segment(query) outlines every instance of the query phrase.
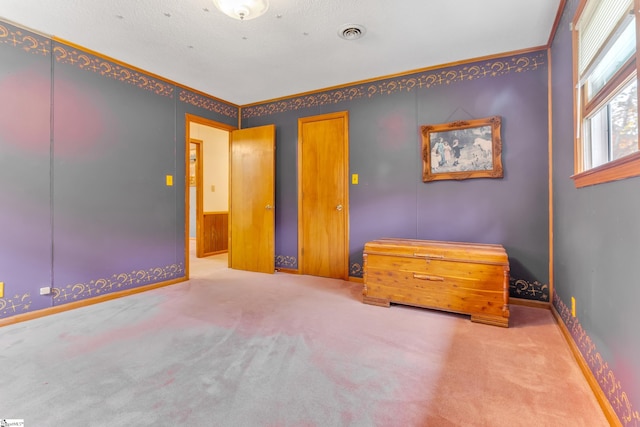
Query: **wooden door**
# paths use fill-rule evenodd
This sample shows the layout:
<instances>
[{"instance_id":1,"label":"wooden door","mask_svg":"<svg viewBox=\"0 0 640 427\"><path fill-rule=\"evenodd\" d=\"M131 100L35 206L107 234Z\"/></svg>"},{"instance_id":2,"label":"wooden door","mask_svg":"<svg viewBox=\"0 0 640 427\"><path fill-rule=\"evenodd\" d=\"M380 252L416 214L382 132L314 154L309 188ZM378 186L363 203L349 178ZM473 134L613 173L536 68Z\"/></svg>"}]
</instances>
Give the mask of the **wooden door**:
<instances>
[{"instance_id":1,"label":"wooden door","mask_svg":"<svg viewBox=\"0 0 640 427\"><path fill-rule=\"evenodd\" d=\"M299 269L302 274L326 277L348 279L348 112L336 113L299 119L299 144L298 149L299 193Z\"/></svg>"},{"instance_id":2,"label":"wooden door","mask_svg":"<svg viewBox=\"0 0 640 427\"><path fill-rule=\"evenodd\" d=\"M230 224L229 266L235 269L271 273L275 272L275 190L275 125L257 127L231 131L230 156Z\"/></svg>"}]
</instances>

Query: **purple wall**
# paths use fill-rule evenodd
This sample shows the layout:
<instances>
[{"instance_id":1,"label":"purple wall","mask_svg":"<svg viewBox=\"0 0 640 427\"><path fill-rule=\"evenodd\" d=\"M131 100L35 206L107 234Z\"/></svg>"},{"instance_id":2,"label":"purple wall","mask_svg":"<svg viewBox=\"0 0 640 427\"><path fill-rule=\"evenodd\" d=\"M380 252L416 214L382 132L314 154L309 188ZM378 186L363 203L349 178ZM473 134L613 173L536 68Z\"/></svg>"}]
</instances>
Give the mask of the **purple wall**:
<instances>
[{"instance_id":1,"label":"purple wall","mask_svg":"<svg viewBox=\"0 0 640 427\"><path fill-rule=\"evenodd\" d=\"M51 170L50 161L51 46L49 40L31 34L37 48L32 48L33 43L25 37L29 35L12 27L3 26L7 31L0 31L5 36L0 39L0 207L0 281L5 282L5 295L0 300L0 317L7 317L51 306L51 297L36 298L40 287L50 286L52 278L51 209L50 174Z\"/></svg>"},{"instance_id":2,"label":"purple wall","mask_svg":"<svg viewBox=\"0 0 640 427\"><path fill-rule=\"evenodd\" d=\"M237 108L7 24L0 22L0 251L0 281L5 282L5 297L0 299L0 319L101 294L184 276L184 157L185 113L236 126ZM350 187L350 264L353 277L362 274L362 249L365 242L383 236L502 243L509 254L513 279L511 296L548 301L548 253L547 72L549 62L545 51L540 51L412 74L255 106L243 109L243 127L274 123L277 127L276 224L276 265L297 269L297 119L347 109L350 115L350 172L360 174L360 185ZM573 173L573 133L570 23L579 0L569 0L551 50L553 109L554 304L624 426L640 426L640 341L637 332L640 315L634 304L640 298L637 255L640 238L638 178L576 190L569 176ZM421 182L420 125L501 115L504 179ZM566 303L575 296L578 316L572 318ZM39 296L39 287L54 286L54 295ZM174 176L174 187L163 184L166 173Z\"/></svg>"},{"instance_id":3,"label":"purple wall","mask_svg":"<svg viewBox=\"0 0 640 427\"><path fill-rule=\"evenodd\" d=\"M548 301L548 142L547 51L529 53L423 72L250 107L243 109L243 128L273 123L277 126L276 193L276 241L277 265L297 269L297 120L301 117L348 110L350 123L350 173L359 173L360 184L350 186L350 256L351 276L362 276L362 251L365 242L382 237L400 237L504 244L510 258L513 279L511 296ZM421 140L419 130L421 125L482 118L495 115L502 116L502 130L504 178L422 183Z\"/></svg>"},{"instance_id":4,"label":"purple wall","mask_svg":"<svg viewBox=\"0 0 640 427\"><path fill-rule=\"evenodd\" d=\"M577 189L570 177L574 173L573 154L574 135L573 112L572 51L570 24L578 4L578 0L568 0L551 50L552 66L553 189L554 231L554 304L597 380L624 426L640 426L640 342L638 330L640 319L637 302L640 297L638 253L640 238L640 200L639 193L640 177ZM571 297L576 298L576 317L572 317L570 311Z\"/></svg>"},{"instance_id":5,"label":"purple wall","mask_svg":"<svg viewBox=\"0 0 640 427\"><path fill-rule=\"evenodd\" d=\"M0 219L0 280L5 282L5 295L0 300L0 318L7 317L108 293L184 277L184 241L185 114L189 113L230 125L237 125L238 108L209 98L110 61L0 22L0 201L3 207ZM39 288L53 286L53 295L39 296ZM174 186L165 186L165 175L174 175Z\"/></svg>"}]
</instances>

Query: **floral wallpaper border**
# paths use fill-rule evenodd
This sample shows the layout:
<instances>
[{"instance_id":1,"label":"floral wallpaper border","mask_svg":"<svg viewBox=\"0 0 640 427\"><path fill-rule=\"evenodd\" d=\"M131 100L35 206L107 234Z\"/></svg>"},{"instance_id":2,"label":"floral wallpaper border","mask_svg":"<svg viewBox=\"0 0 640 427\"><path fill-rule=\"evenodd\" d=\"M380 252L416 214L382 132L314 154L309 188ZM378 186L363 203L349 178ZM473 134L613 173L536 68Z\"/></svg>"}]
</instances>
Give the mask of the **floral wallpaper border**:
<instances>
[{"instance_id":1,"label":"floral wallpaper border","mask_svg":"<svg viewBox=\"0 0 640 427\"><path fill-rule=\"evenodd\" d=\"M277 255L275 258L275 264L276 268L293 269L297 269L298 267L297 262L297 258L293 256Z\"/></svg>"},{"instance_id":2,"label":"floral wallpaper border","mask_svg":"<svg viewBox=\"0 0 640 427\"><path fill-rule=\"evenodd\" d=\"M350 86L272 102L250 106L242 108L242 119L265 116L296 110L351 101L362 98L369 98L403 92L410 92L435 86L448 85L472 80L502 76L511 73L520 73L539 69L547 65L547 54L545 49L536 52L463 65L425 71L389 79L383 79L363 84Z\"/></svg>"},{"instance_id":3,"label":"floral wallpaper border","mask_svg":"<svg viewBox=\"0 0 640 427\"><path fill-rule=\"evenodd\" d=\"M523 279L517 279L510 276L509 285L509 291L510 297L546 302L550 302L549 295L549 285L534 280L533 283Z\"/></svg>"},{"instance_id":4,"label":"floral wallpaper border","mask_svg":"<svg viewBox=\"0 0 640 427\"><path fill-rule=\"evenodd\" d=\"M56 63L71 65L86 71L98 74L106 78L113 79L168 98L174 98L177 91L179 101L188 104L235 119L238 117L238 108L213 98L178 87L174 84L154 77L81 50L30 32L0 21L0 44L5 44L35 54L47 56L53 54Z\"/></svg>"},{"instance_id":5,"label":"floral wallpaper border","mask_svg":"<svg viewBox=\"0 0 640 427\"><path fill-rule=\"evenodd\" d=\"M602 390L611 404L619 419L625 427L631 426L636 427L640 426L640 413L630 402L628 396L622 387L621 383L602 356L597 350L596 346L581 325L578 318L571 315L571 311L554 291L553 300L554 306L570 333L576 345L584 358Z\"/></svg>"},{"instance_id":6,"label":"floral wallpaper border","mask_svg":"<svg viewBox=\"0 0 640 427\"><path fill-rule=\"evenodd\" d=\"M31 311L31 306L33 302L30 292L22 294L16 294L11 297L0 298L0 319L26 313Z\"/></svg>"},{"instance_id":7,"label":"floral wallpaper border","mask_svg":"<svg viewBox=\"0 0 640 427\"><path fill-rule=\"evenodd\" d=\"M95 279L85 283L81 283L69 284L63 287L53 287L53 299L54 305L58 305L128 289L161 282L183 277L185 274L184 265L180 263L166 266L134 271L127 273L114 274L108 278L103 278Z\"/></svg>"},{"instance_id":8,"label":"floral wallpaper border","mask_svg":"<svg viewBox=\"0 0 640 427\"><path fill-rule=\"evenodd\" d=\"M358 263L352 263L350 266L349 275L352 277L363 278L364 272L362 264Z\"/></svg>"},{"instance_id":9,"label":"floral wallpaper border","mask_svg":"<svg viewBox=\"0 0 640 427\"><path fill-rule=\"evenodd\" d=\"M179 101L214 112L218 113L231 118L237 119L238 115L238 108L225 104L214 99L183 89L179 89Z\"/></svg>"},{"instance_id":10,"label":"floral wallpaper border","mask_svg":"<svg viewBox=\"0 0 640 427\"><path fill-rule=\"evenodd\" d=\"M48 56L51 51L51 43L49 39L15 27L7 24L0 21L0 43L10 45L13 47L22 49L26 52L44 56Z\"/></svg>"},{"instance_id":11,"label":"floral wallpaper border","mask_svg":"<svg viewBox=\"0 0 640 427\"><path fill-rule=\"evenodd\" d=\"M173 98L175 86L107 60L59 43L55 43L53 49L54 59L59 63L74 66L83 70L95 73L108 78L132 85L144 90L150 91L158 95Z\"/></svg>"},{"instance_id":12,"label":"floral wallpaper border","mask_svg":"<svg viewBox=\"0 0 640 427\"><path fill-rule=\"evenodd\" d=\"M183 262L166 266L134 271L127 273L114 274L110 277L95 279L88 282L71 284L61 287L52 288L53 302L53 307L71 302L142 286L167 281L184 277L185 273ZM33 311L30 309L33 302L31 291L23 294L17 294L9 298L0 298L0 318L4 318Z\"/></svg>"}]
</instances>

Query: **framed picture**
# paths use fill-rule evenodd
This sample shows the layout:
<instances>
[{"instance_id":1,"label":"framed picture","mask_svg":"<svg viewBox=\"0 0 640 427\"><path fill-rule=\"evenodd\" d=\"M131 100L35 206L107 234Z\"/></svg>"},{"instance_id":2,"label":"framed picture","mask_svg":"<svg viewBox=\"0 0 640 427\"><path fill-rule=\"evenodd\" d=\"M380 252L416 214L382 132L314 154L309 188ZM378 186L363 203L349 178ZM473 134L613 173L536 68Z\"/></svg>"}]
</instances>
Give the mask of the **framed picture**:
<instances>
[{"instance_id":1,"label":"framed picture","mask_svg":"<svg viewBox=\"0 0 640 427\"><path fill-rule=\"evenodd\" d=\"M497 116L487 118L464 121L458 121L442 124L421 126L423 167L423 182L441 180L461 180L471 178L503 178L503 170L501 156L501 118Z\"/></svg>"}]
</instances>

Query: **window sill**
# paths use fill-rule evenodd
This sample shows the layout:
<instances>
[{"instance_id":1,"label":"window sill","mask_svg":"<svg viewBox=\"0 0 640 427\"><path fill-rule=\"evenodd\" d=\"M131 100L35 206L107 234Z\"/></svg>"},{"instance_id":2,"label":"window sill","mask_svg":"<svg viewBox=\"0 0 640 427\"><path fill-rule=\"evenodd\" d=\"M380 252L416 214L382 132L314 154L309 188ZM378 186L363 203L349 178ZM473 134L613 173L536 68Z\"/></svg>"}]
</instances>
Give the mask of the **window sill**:
<instances>
[{"instance_id":1,"label":"window sill","mask_svg":"<svg viewBox=\"0 0 640 427\"><path fill-rule=\"evenodd\" d=\"M586 171L571 176L577 189L588 186L640 176L640 151L634 153L616 160Z\"/></svg>"}]
</instances>

